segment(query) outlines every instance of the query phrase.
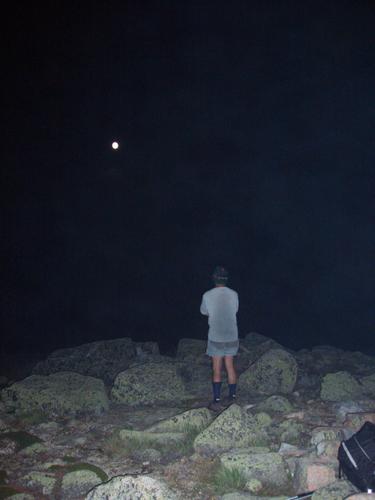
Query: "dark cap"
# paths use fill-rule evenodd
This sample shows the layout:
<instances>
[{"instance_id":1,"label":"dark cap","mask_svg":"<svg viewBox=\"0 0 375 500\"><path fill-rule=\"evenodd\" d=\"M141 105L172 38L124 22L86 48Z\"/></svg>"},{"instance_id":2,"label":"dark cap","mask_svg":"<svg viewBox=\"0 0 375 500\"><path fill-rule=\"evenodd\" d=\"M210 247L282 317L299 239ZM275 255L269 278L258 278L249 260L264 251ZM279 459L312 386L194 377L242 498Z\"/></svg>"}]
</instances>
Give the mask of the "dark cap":
<instances>
[{"instance_id":1,"label":"dark cap","mask_svg":"<svg viewBox=\"0 0 375 500\"><path fill-rule=\"evenodd\" d=\"M216 286L217 285L226 285L228 281L229 276L227 270L222 266L216 266L213 273L213 280Z\"/></svg>"}]
</instances>

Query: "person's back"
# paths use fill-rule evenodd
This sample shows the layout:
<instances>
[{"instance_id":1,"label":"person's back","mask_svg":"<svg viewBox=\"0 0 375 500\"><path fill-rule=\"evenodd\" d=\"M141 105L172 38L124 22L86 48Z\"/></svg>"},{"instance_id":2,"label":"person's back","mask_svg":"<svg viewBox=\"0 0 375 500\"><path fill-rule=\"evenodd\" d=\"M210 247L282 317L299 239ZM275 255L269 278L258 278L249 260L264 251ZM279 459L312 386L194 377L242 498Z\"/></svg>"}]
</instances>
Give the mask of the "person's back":
<instances>
[{"instance_id":1,"label":"person's back","mask_svg":"<svg viewBox=\"0 0 375 500\"><path fill-rule=\"evenodd\" d=\"M208 335L209 340L217 342L228 342L238 340L238 332L236 315L238 311L238 294L233 290L225 286L217 286L206 292L203 296L201 307L202 314L208 315L209 330Z\"/></svg>"}]
</instances>

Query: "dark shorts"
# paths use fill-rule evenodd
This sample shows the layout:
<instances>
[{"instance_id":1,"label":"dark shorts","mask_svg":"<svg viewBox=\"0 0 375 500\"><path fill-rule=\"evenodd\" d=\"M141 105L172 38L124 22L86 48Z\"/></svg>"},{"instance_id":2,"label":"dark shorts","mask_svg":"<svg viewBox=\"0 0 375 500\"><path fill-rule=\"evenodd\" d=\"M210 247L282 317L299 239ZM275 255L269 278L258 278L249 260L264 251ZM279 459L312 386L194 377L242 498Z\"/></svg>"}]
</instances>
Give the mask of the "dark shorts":
<instances>
[{"instance_id":1,"label":"dark shorts","mask_svg":"<svg viewBox=\"0 0 375 500\"><path fill-rule=\"evenodd\" d=\"M239 345L239 340L228 342L217 342L208 340L206 354L209 356L234 356L238 353Z\"/></svg>"}]
</instances>

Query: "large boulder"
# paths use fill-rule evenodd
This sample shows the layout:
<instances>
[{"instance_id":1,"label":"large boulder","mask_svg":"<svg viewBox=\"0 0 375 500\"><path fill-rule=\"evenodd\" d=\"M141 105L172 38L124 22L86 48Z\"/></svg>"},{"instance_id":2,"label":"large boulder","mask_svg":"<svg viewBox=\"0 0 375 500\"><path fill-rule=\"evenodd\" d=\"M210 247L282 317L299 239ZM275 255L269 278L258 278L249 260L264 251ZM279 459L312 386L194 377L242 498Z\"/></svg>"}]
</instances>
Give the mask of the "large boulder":
<instances>
[{"instance_id":1,"label":"large boulder","mask_svg":"<svg viewBox=\"0 0 375 500\"><path fill-rule=\"evenodd\" d=\"M129 338L119 338L110 340L100 341L84 344L76 347L56 350L49 355L46 360L37 363L33 370L33 374L46 375L63 371L70 371L102 379L108 384L112 384L118 373L128 368L137 358L137 345ZM144 346L141 344L138 348L139 354L153 349L149 346Z\"/></svg>"},{"instance_id":2,"label":"large boulder","mask_svg":"<svg viewBox=\"0 0 375 500\"><path fill-rule=\"evenodd\" d=\"M28 413L34 411L40 411L49 415L53 414L58 415L92 413L99 414L108 409L109 404L104 384L102 380L72 372L61 372L46 376L38 375L32 375L21 381L15 383L9 387L1 391L1 398L5 405L8 411L14 411L18 413Z\"/></svg>"},{"instance_id":3,"label":"large boulder","mask_svg":"<svg viewBox=\"0 0 375 500\"><path fill-rule=\"evenodd\" d=\"M287 464L283 457L277 453L273 452L263 453L254 453L254 449L250 452L250 450L236 450L223 454L220 459L223 467L227 469L237 469L242 473L248 482L257 481L257 494L277 494L284 493L286 494L291 492L291 475Z\"/></svg>"},{"instance_id":4,"label":"large boulder","mask_svg":"<svg viewBox=\"0 0 375 500\"><path fill-rule=\"evenodd\" d=\"M284 349L281 345L272 339L256 332L252 332L240 339L239 351L236 360L236 368L240 374L244 371L253 363L269 350L274 349Z\"/></svg>"},{"instance_id":5,"label":"large boulder","mask_svg":"<svg viewBox=\"0 0 375 500\"><path fill-rule=\"evenodd\" d=\"M253 393L256 392L270 395L279 393L286 394L293 392L297 378L297 363L293 356L285 350L279 349L270 349L256 361L244 372L239 376L239 387L241 391Z\"/></svg>"},{"instance_id":6,"label":"large boulder","mask_svg":"<svg viewBox=\"0 0 375 500\"><path fill-rule=\"evenodd\" d=\"M121 372L116 378L111 393L113 401L127 404L133 406L144 404L151 404L181 401L187 396L182 377L178 374L178 370L175 364L171 363L146 363L134 366L125 371Z\"/></svg>"},{"instance_id":7,"label":"large boulder","mask_svg":"<svg viewBox=\"0 0 375 500\"><path fill-rule=\"evenodd\" d=\"M177 495L163 482L148 476L141 476L137 477L129 476L116 476L109 481L96 487L86 495L85 500L119 500L117 499L130 500L136 499L143 500L177 500Z\"/></svg>"},{"instance_id":8,"label":"large boulder","mask_svg":"<svg viewBox=\"0 0 375 500\"><path fill-rule=\"evenodd\" d=\"M353 401L362 399L364 396L364 388L351 374L345 371L342 371L334 373L329 373L323 377L321 387L320 398L325 401Z\"/></svg>"},{"instance_id":9,"label":"large boulder","mask_svg":"<svg viewBox=\"0 0 375 500\"><path fill-rule=\"evenodd\" d=\"M83 469L73 470L69 471L64 474L61 483L61 492L62 498L68 498L73 499L82 497L94 487L102 483L104 479L94 470L82 468Z\"/></svg>"},{"instance_id":10,"label":"large boulder","mask_svg":"<svg viewBox=\"0 0 375 500\"><path fill-rule=\"evenodd\" d=\"M269 440L265 429L270 425L272 421L268 415L263 413L252 415L248 413L238 405L234 404L216 417L212 423L195 438L194 443L194 447L195 451L203 455L213 455L230 450L233 448L242 448L252 446L263 446L268 444Z\"/></svg>"},{"instance_id":11,"label":"large boulder","mask_svg":"<svg viewBox=\"0 0 375 500\"><path fill-rule=\"evenodd\" d=\"M157 423L148 428L147 431L152 432L185 432L192 429L200 431L207 427L213 421L213 414L206 408L198 408L189 410Z\"/></svg>"}]
</instances>

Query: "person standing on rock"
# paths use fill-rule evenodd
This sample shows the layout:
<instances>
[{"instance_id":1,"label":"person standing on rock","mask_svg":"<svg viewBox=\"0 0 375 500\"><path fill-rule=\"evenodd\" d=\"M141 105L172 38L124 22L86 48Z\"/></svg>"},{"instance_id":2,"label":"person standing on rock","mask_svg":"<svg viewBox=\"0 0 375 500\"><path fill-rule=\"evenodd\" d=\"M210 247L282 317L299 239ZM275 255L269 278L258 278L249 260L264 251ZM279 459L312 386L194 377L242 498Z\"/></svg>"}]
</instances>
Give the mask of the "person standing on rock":
<instances>
[{"instance_id":1,"label":"person standing on rock","mask_svg":"<svg viewBox=\"0 0 375 500\"><path fill-rule=\"evenodd\" d=\"M237 320L237 314L239 306L239 301L237 292L227 287L228 279L228 272L223 266L217 266L214 271L213 276L213 280L215 287L203 294L200 310L202 314L208 316L208 321L209 327L207 349L206 353L212 358L213 380L213 401L208 407L215 411L220 411L235 400L236 394L237 375L234 366L234 356L237 354L239 346ZM222 403L221 398L221 376L223 361L227 372L229 392L228 396Z\"/></svg>"}]
</instances>

